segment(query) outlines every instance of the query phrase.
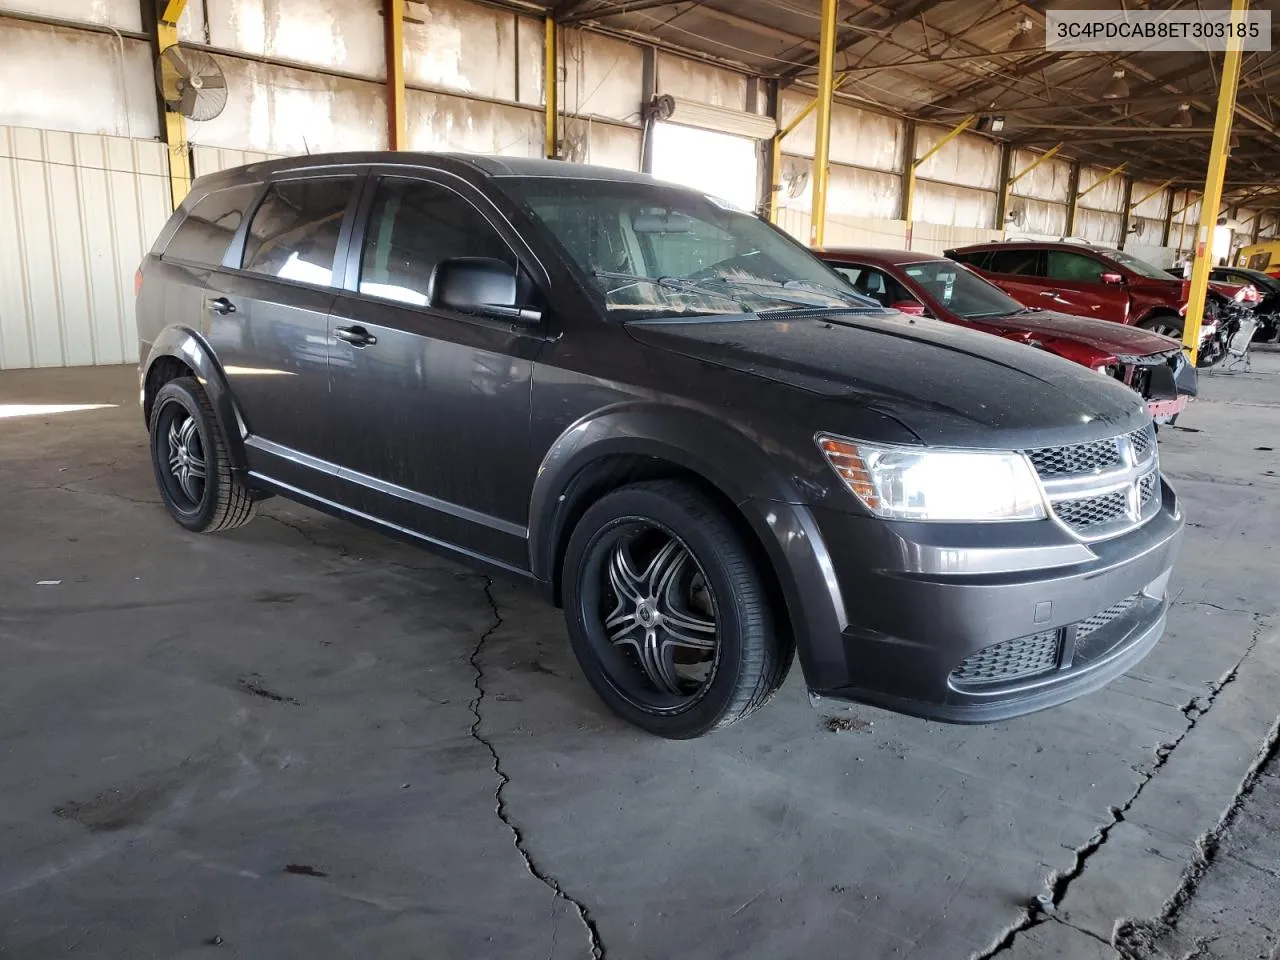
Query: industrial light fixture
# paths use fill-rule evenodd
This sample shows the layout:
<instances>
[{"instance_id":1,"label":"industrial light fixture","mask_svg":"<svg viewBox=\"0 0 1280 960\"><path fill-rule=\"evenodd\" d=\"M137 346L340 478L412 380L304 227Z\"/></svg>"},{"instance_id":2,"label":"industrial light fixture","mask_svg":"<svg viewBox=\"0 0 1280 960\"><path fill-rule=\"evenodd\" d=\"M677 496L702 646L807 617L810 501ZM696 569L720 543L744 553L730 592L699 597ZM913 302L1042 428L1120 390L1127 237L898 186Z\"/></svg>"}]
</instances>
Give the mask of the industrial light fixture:
<instances>
[{"instance_id":1,"label":"industrial light fixture","mask_svg":"<svg viewBox=\"0 0 1280 960\"><path fill-rule=\"evenodd\" d=\"M1127 98L1130 94L1130 89L1125 79L1125 69L1115 69L1111 79L1102 93L1102 98L1106 100L1113 100Z\"/></svg>"},{"instance_id":2,"label":"industrial light fixture","mask_svg":"<svg viewBox=\"0 0 1280 960\"><path fill-rule=\"evenodd\" d=\"M1034 26L1030 17L1024 16L1018 24L1006 48L1006 52L1013 53L1030 51L1038 48L1032 36Z\"/></svg>"},{"instance_id":3,"label":"industrial light fixture","mask_svg":"<svg viewBox=\"0 0 1280 960\"><path fill-rule=\"evenodd\" d=\"M979 132L988 132L997 133L1003 131L1005 124L1005 119L1004 115L985 114L978 117L974 125L974 129Z\"/></svg>"},{"instance_id":4,"label":"industrial light fixture","mask_svg":"<svg viewBox=\"0 0 1280 960\"><path fill-rule=\"evenodd\" d=\"M1185 102L1180 104L1171 121L1169 126L1173 128L1189 128L1193 126L1193 118L1190 104Z\"/></svg>"}]
</instances>

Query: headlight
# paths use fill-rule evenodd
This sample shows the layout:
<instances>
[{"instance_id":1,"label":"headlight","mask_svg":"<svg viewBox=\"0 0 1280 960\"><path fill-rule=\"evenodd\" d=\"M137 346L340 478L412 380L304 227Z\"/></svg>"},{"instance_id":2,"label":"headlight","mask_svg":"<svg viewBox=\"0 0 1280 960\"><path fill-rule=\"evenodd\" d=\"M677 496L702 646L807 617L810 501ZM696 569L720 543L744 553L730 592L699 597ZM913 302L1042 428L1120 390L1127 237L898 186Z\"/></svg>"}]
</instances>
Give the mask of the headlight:
<instances>
[{"instance_id":1,"label":"headlight","mask_svg":"<svg viewBox=\"0 0 1280 960\"><path fill-rule=\"evenodd\" d=\"M930 521L993 521L1042 519L1047 516L1044 501L1033 469L1026 457L1015 452L935 449L865 443L819 433L816 440L827 461L864 506L877 516L894 519Z\"/></svg>"}]
</instances>

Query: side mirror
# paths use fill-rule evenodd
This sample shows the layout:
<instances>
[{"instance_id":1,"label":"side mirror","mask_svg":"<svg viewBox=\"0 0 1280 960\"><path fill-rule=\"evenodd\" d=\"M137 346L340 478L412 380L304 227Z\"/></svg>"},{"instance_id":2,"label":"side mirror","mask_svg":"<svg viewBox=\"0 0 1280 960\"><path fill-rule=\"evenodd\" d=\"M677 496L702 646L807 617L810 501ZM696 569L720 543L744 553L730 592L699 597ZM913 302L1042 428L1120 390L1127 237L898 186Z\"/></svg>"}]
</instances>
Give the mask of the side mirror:
<instances>
[{"instance_id":1,"label":"side mirror","mask_svg":"<svg viewBox=\"0 0 1280 960\"><path fill-rule=\"evenodd\" d=\"M906 301L897 301L889 304L889 308L913 316L926 316L926 309L923 304L913 300Z\"/></svg>"},{"instance_id":2,"label":"side mirror","mask_svg":"<svg viewBox=\"0 0 1280 960\"><path fill-rule=\"evenodd\" d=\"M1101 282L1110 285L1123 285L1125 282L1123 275L1112 272L1106 272L1101 275Z\"/></svg>"},{"instance_id":3,"label":"side mirror","mask_svg":"<svg viewBox=\"0 0 1280 960\"><path fill-rule=\"evenodd\" d=\"M518 268L499 260L490 258L461 257L442 260L435 266L429 286L429 301L430 305L466 312L502 317L529 324L536 324L542 319L540 310L518 306Z\"/></svg>"}]
</instances>

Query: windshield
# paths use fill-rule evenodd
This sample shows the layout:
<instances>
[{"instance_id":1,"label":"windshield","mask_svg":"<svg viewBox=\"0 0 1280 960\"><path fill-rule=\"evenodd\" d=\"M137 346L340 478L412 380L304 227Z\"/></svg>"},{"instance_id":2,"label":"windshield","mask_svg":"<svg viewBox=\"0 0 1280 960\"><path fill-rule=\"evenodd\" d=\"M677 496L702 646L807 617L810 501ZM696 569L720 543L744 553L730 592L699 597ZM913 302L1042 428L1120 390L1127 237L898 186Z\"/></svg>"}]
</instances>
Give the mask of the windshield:
<instances>
[{"instance_id":1,"label":"windshield","mask_svg":"<svg viewBox=\"0 0 1280 960\"><path fill-rule=\"evenodd\" d=\"M1024 310L1023 306L996 287L953 261L937 260L904 265L903 272L949 311L965 320L1013 314Z\"/></svg>"},{"instance_id":2,"label":"windshield","mask_svg":"<svg viewBox=\"0 0 1280 960\"><path fill-rule=\"evenodd\" d=\"M1130 270L1144 277L1152 279L1169 280L1170 276L1166 271L1160 269L1149 263L1123 251L1108 248L1106 255Z\"/></svg>"},{"instance_id":3,"label":"windshield","mask_svg":"<svg viewBox=\"0 0 1280 960\"><path fill-rule=\"evenodd\" d=\"M803 247L763 221L706 195L652 183L544 177L503 178L502 185L548 228L568 256L601 294L607 311L624 319L700 315L739 315L755 311L816 308L878 310L880 305L851 291L842 280Z\"/></svg>"}]
</instances>

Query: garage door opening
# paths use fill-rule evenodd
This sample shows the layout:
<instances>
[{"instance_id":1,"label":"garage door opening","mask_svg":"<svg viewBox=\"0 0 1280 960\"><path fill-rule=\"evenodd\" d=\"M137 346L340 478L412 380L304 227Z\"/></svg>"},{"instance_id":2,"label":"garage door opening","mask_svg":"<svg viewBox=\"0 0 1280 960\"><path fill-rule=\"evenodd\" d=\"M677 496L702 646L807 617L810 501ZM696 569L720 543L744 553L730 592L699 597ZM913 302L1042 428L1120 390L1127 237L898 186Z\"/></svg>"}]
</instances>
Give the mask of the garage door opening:
<instances>
[{"instance_id":1,"label":"garage door opening","mask_svg":"<svg viewBox=\"0 0 1280 960\"><path fill-rule=\"evenodd\" d=\"M756 209L758 193L758 166L755 140L735 135L663 122L658 122L653 127L653 175L722 199L746 211Z\"/></svg>"}]
</instances>

